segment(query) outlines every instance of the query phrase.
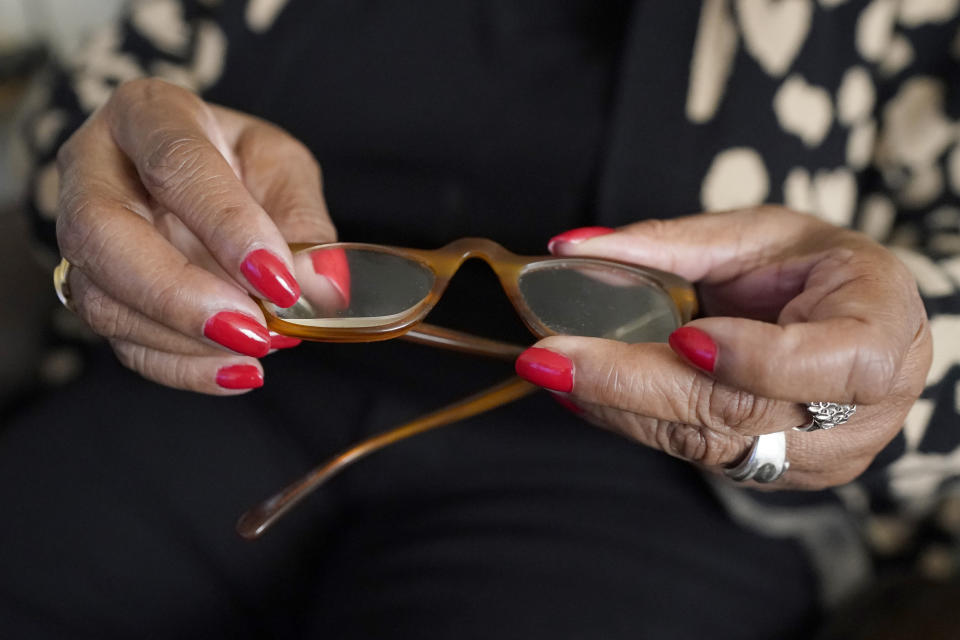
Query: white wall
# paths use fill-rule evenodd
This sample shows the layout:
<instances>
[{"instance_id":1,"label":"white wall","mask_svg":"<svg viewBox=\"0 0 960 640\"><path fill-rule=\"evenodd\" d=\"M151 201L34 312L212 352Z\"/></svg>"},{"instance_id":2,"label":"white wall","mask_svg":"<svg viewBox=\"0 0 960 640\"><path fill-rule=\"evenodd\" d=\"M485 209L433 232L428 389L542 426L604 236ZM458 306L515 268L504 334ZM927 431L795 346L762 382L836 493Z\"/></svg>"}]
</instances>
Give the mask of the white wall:
<instances>
[{"instance_id":1,"label":"white wall","mask_svg":"<svg viewBox=\"0 0 960 640\"><path fill-rule=\"evenodd\" d=\"M125 0L0 0L0 55L38 40L44 40L52 46L58 55L67 58L76 51L86 33L112 18L123 4ZM10 153L12 119L17 112L16 106L5 102L0 112L0 206L8 202L18 194L17 176L13 169Z\"/></svg>"},{"instance_id":2,"label":"white wall","mask_svg":"<svg viewBox=\"0 0 960 640\"><path fill-rule=\"evenodd\" d=\"M6 47L19 45L34 38L45 38L62 54L69 54L75 50L84 33L114 16L125 0L0 0L0 52Z\"/></svg>"},{"instance_id":3,"label":"white wall","mask_svg":"<svg viewBox=\"0 0 960 640\"><path fill-rule=\"evenodd\" d=\"M25 3L20 0L0 0L0 53L14 49L19 46L25 41L28 30L28 20L25 14Z\"/></svg>"}]
</instances>

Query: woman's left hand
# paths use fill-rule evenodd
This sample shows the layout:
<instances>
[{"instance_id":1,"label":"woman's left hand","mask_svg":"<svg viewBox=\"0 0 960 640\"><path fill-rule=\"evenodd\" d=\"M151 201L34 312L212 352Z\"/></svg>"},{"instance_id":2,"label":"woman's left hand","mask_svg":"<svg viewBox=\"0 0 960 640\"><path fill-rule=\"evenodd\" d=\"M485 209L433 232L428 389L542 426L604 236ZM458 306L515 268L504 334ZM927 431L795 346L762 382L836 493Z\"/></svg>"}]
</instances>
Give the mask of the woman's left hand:
<instances>
[{"instance_id":1,"label":"woman's left hand","mask_svg":"<svg viewBox=\"0 0 960 640\"><path fill-rule=\"evenodd\" d=\"M546 338L519 357L517 371L529 380L554 391L586 419L665 452L718 471L743 459L756 435L786 430L789 469L773 487L814 489L846 483L859 475L901 428L907 412L922 391L932 355L932 343L925 311L911 274L891 252L862 235L780 207L697 215L669 221L645 221L616 230L592 228L562 233L549 244L556 255L603 257L675 272L698 284L704 315L673 333L668 344L626 344L602 339L561 336ZM859 408L848 423L827 431L803 432L790 429L810 422L803 404L814 401L853 403Z\"/></svg>"}]
</instances>

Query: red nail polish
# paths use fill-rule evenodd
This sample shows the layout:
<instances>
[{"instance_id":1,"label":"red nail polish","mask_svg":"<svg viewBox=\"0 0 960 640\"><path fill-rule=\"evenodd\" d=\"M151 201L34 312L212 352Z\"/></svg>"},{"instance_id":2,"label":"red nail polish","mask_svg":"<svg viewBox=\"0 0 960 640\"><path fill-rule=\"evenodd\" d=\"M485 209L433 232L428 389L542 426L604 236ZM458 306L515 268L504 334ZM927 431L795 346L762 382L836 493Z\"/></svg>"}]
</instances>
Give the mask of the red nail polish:
<instances>
[{"instance_id":1,"label":"red nail polish","mask_svg":"<svg viewBox=\"0 0 960 640\"><path fill-rule=\"evenodd\" d=\"M264 248L250 252L240 267L242 273L258 292L262 294L266 299L283 308L291 307L300 298L300 287L285 265L276 255Z\"/></svg>"},{"instance_id":2,"label":"red nail polish","mask_svg":"<svg viewBox=\"0 0 960 640\"><path fill-rule=\"evenodd\" d=\"M322 249L312 252L310 256L315 273L325 277L337 291L341 298L342 308L349 308L351 296L351 276L346 255L342 247L332 249Z\"/></svg>"},{"instance_id":3,"label":"red nail polish","mask_svg":"<svg viewBox=\"0 0 960 640\"><path fill-rule=\"evenodd\" d=\"M272 331L269 333L270 339L270 349L285 349L295 347L302 343L301 339L289 336L282 335Z\"/></svg>"},{"instance_id":4,"label":"red nail polish","mask_svg":"<svg viewBox=\"0 0 960 640\"><path fill-rule=\"evenodd\" d=\"M258 367L251 365L233 365L219 369L216 377L216 381L219 386L226 389L249 389L258 388L263 386L263 376Z\"/></svg>"},{"instance_id":5,"label":"red nail polish","mask_svg":"<svg viewBox=\"0 0 960 640\"><path fill-rule=\"evenodd\" d=\"M217 343L239 353L255 357L261 357L267 354L270 348L270 338L267 329L249 316L237 312L225 311L212 316L206 323L203 330L204 336Z\"/></svg>"},{"instance_id":6,"label":"red nail polish","mask_svg":"<svg viewBox=\"0 0 960 640\"><path fill-rule=\"evenodd\" d=\"M515 365L517 375L537 385L553 391L570 392L573 388L573 364L570 359L560 354L541 348L532 347L523 352L517 359Z\"/></svg>"},{"instance_id":7,"label":"red nail polish","mask_svg":"<svg viewBox=\"0 0 960 640\"><path fill-rule=\"evenodd\" d=\"M558 395L553 394L553 398L558 404L576 415L582 414L585 410L566 396Z\"/></svg>"},{"instance_id":8,"label":"red nail polish","mask_svg":"<svg viewBox=\"0 0 960 640\"><path fill-rule=\"evenodd\" d=\"M703 331L694 327L681 327L673 332L668 338L671 348L692 365L707 372L713 373L716 364L717 350L717 345L709 335Z\"/></svg>"},{"instance_id":9,"label":"red nail polish","mask_svg":"<svg viewBox=\"0 0 960 640\"><path fill-rule=\"evenodd\" d=\"M593 226L591 227L583 227L567 231L553 237L548 243L548 250L553 254L558 244L575 244L591 238L613 233L616 229L600 226Z\"/></svg>"}]
</instances>

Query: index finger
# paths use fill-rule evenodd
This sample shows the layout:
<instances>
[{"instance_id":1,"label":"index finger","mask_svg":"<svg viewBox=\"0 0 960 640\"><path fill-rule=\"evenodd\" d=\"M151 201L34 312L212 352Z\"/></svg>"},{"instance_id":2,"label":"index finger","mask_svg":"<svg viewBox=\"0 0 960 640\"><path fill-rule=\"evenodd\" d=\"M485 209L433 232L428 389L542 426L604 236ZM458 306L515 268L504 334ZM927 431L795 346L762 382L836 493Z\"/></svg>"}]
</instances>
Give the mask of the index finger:
<instances>
[{"instance_id":1,"label":"index finger","mask_svg":"<svg viewBox=\"0 0 960 640\"><path fill-rule=\"evenodd\" d=\"M753 435L775 432L803 424L806 420L801 407L796 403L772 400L721 383L709 376L687 366L665 344L651 343L628 344L599 338L554 336L542 340L518 358L517 373L529 381L554 391L569 393L574 400L621 410L667 422L704 427L718 433Z\"/></svg>"},{"instance_id":2,"label":"index finger","mask_svg":"<svg viewBox=\"0 0 960 640\"><path fill-rule=\"evenodd\" d=\"M300 296L299 286L291 274L292 258L282 234L266 212L247 190L239 176L224 134L212 112L198 97L183 89L157 80L139 80L122 85L104 109L104 116L116 143L133 164L145 188L161 205L179 218L200 239L227 274L249 291L282 307L290 307Z\"/></svg>"}]
</instances>

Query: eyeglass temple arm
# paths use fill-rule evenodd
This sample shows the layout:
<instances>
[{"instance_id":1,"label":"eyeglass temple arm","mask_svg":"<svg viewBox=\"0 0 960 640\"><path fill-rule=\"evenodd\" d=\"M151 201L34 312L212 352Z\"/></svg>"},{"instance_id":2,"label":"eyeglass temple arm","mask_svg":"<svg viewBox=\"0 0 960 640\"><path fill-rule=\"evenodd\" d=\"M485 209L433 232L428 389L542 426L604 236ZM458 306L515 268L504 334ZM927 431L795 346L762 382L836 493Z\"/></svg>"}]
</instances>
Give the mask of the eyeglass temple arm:
<instances>
[{"instance_id":1,"label":"eyeglass temple arm","mask_svg":"<svg viewBox=\"0 0 960 640\"><path fill-rule=\"evenodd\" d=\"M515 360L527 347L480 337L471 334L426 323L420 323L412 330L400 337L406 341L458 351L474 355L491 357L511 361Z\"/></svg>"},{"instance_id":2,"label":"eyeglass temple arm","mask_svg":"<svg viewBox=\"0 0 960 640\"><path fill-rule=\"evenodd\" d=\"M258 539L266 530L307 496L341 471L355 462L387 446L405 439L479 414L529 395L540 388L515 376L494 386L381 434L370 438L334 456L273 496L252 508L242 515L236 525L236 530L241 537L250 540Z\"/></svg>"}]
</instances>

